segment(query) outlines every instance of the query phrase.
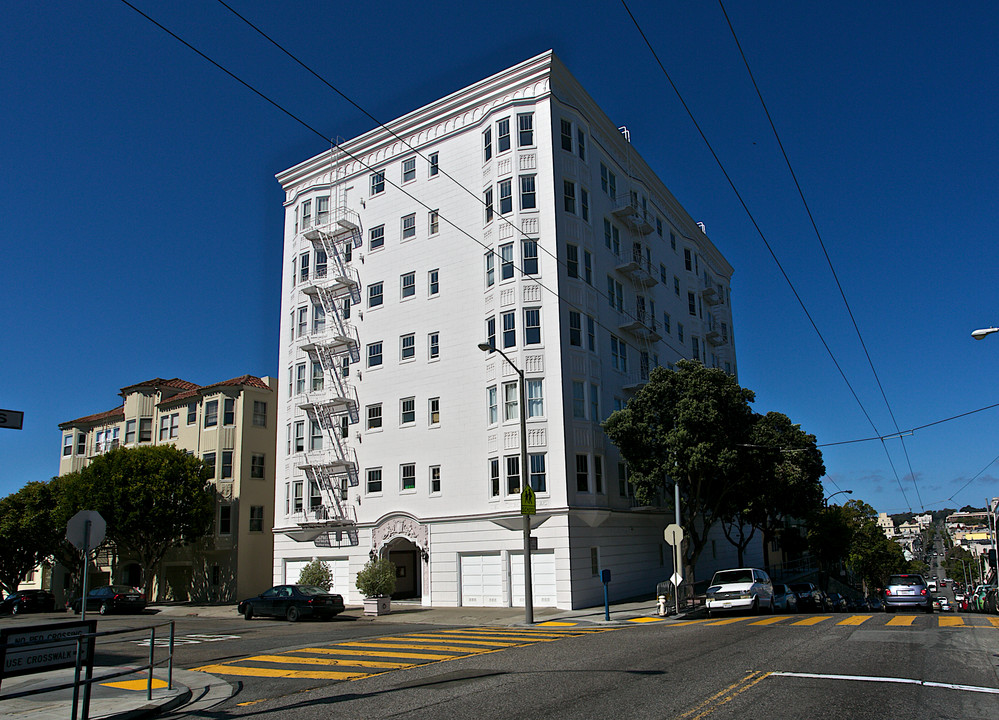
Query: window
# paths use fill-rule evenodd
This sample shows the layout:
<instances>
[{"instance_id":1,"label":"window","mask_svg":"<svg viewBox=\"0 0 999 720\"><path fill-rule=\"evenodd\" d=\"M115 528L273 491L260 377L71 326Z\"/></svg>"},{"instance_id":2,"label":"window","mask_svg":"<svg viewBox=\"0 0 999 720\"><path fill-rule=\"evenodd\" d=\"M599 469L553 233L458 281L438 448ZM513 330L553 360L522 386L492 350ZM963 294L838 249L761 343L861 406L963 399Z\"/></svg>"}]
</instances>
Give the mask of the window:
<instances>
[{"instance_id":1,"label":"window","mask_svg":"<svg viewBox=\"0 0 999 720\"><path fill-rule=\"evenodd\" d=\"M616 255L620 255L620 233L618 228L605 218L604 221L604 226L605 246L609 249Z\"/></svg>"},{"instance_id":2,"label":"window","mask_svg":"<svg viewBox=\"0 0 999 720\"><path fill-rule=\"evenodd\" d=\"M267 422L267 403L264 401L253 401L253 412L252 425L258 427L266 427Z\"/></svg>"},{"instance_id":3,"label":"window","mask_svg":"<svg viewBox=\"0 0 999 720\"><path fill-rule=\"evenodd\" d=\"M411 360L415 358L415 334L408 334L400 337L400 359L403 361Z\"/></svg>"},{"instance_id":4,"label":"window","mask_svg":"<svg viewBox=\"0 0 999 720\"><path fill-rule=\"evenodd\" d=\"M603 192L607 194L612 200L616 199L616 175L608 169L602 162L600 166L601 188Z\"/></svg>"},{"instance_id":5,"label":"window","mask_svg":"<svg viewBox=\"0 0 999 720\"><path fill-rule=\"evenodd\" d=\"M493 192L492 187L484 191L485 218L485 222L488 223L493 219L494 210L493 205Z\"/></svg>"},{"instance_id":6,"label":"window","mask_svg":"<svg viewBox=\"0 0 999 720\"><path fill-rule=\"evenodd\" d=\"M218 400L212 400L205 403L205 417L204 428L217 426L218 422ZM141 428L141 422L140 425L140 442L143 442Z\"/></svg>"},{"instance_id":7,"label":"window","mask_svg":"<svg viewBox=\"0 0 999 720\"><path fill-rule=\"evenodd\" d=\"M381 341L376 343L372 343L367 346L367 367L371 368L382 365L382 361L383 357L382 352L382 345Z\"/></svg>"},{"instance_id":8,"label":"window","mask_svg":"<svg viewBox=\"0 0 999 720\"><path fill-rule=\"evenodd\" d=\"M293 511L296 513L301 513L303 509L303 484L301 481L293 482L292 488L293 500Z\"/></svg>"},{"instance_id":9,"label":"window","mask_svg":"<svg viewBox=\"0 0 999 720\"><path fill-rule=\"evenodd\" d=\"M579 251L577 246L569 244L566 250L566 259L567 273L569 278L579 278Z\"/></svg>"},{"instance_id":10,"label":"window","mask_svg":"<svg viewBox=\"0 0 999 720\"><path fill-rule=\"evenodd\" d=\"M169 432L169 416L161 416L160 420L159 441L164 441L167 439Z\"/></svg>"},{"instance_id":11,"label":"window","mask_svg":"<svg viewBox=\"0 0 999 720\"><path fill-rule=\"evenodd\" d=\"M618 484L619 494L623 497L628 497L631 493L631 489L628 482L626 466L625 463L618 463Z\"/></svg>"},{"instance_id":12,"label":"window","mask_svg":"<svg viewBox=\"0 0 999 720\"><path fill-rule=\"evenodd\" d=\"M504 397L504 420L515 420L519 418L518 406L519 402L519 391L517 383L507 383L503 385Z\"/></svg>"},{"instance_id":13,"label":"window","mask_svg":"<svg viewBox=\"0 0 999 720\"><path fill-rule=\"evenodd\" d=\"M433 269L428 272L428 296L435 296L439 294L439 269Z\"/></svg>"},{"instance_id":14,"label":"window","mask_svg":"<svg viewBox=\"0 0 999 720\"><path fill-rule=\"evenodd\" d=\"M409 272L401 276L401 298L407 298L415 295L415 272Z\"/></svg>"},{"instance_id":15,"label":"window","mask_svg":"<svg viewBox=\"0 0 999 720\"><path fill-rule=\"evenodd\" d=\"M669 313L663 312L663 325L664 329L667 334L672 334L671 323L671 317Z\"/></svg>"},{"instance_id":16,"label":"window","mask_svg":"<svg viewBox=\"0 0 999 720\"><path fill-rule=\"evenodd\" d=\"M152 418L139 418L139 443L146 443L152 441ZM214 418L211 423L211 427L217 424L217 401L212 401L214 404ZM209 402L206 407L205 427L209 427L209 419L207 414Z\"/></svg>"},{"instance_id":17,"label":"window","mask_svg":"<svg viewBox=\"0 0 999 720\"><path fill-rule=\"evenodd\" d=\"M169 439L174 439L178 438L179 432L179 413L174 413L169 416L169 424L168 435ZM233 424L232 422L227 424Z\"/></svg>"},{"instance_id":18,"label":"window","mask_svg":"<svg viewBox=\"0 0 999 720\"><path fill-rule=\"evenodd\" d=\"M578 419L585 419L585 411L586 407L585 398L585 383L578 381L572 381L573 418Z\"/></svg>"},{"instance_id":19,"label":"window","mask_svg":"<svg viewBox=\"0 0 999 720\"><path fill-rule=\"evenodd\" d=\"M492 348L497 347L496 340L496 321L494 316L487 319L486 326L486 332L487 344Z\"/></svg>"},{"instance_id":20,"label":"window","mask_svg":"<svg viewBox=\"0 0 999 720\"><path fill-rule=\"evenodd\" d=\"M369 229L369 249L373 251L384 246L384 225L380 225Z\"/></svg>"},{"instance_id":21,"label":"window","mask_svg":"<svg viewBox=\"0 0 999 720\"><path fill-rule=\"evenodd\" d=\"M231 426L235 424L235 398L225 398L223 402L223 426ZM170 436L172 437L176 437L176 429Z\"/></svg>"},{"instance_id":22,"label":"window","mask_svg":"<svg viewBox=\"0 0 999 720\"><path fill-rule=\"evenodd\" d=\"M264 506L250 506L249 521L248 531L253 532L263 532L264 516Z\"/></svg>"},{"instance_id":23,"label":"window","mask_svg":"<svg viewBox=\"0 0 999 720\"><path fill-rule=\"evenodd\" d=\"M400 487L402 491L413 491L416 487L416 468L415 464L402 464L400 467Z\"/></svg>"},{"instance_id":24,"label":"window","mask_svg":"<svg viewBox=\"0 0 999 720\"><path fill-rule=\"evenodd\" d=\"M300 338L306 335L308 324L308 307L305 306L298 308L297 313L298 317L297 324L297 336Z\"/></svg>"},{"instance_id":25,"label":"window","mask_svg":"<svg viewBox=\"0 0 999 720\"><path fill-rule=\"evenodd\" d=\"M623 312L623 285L609 276L607 278L607 294L610 307L615 308L620 312Z\"/></svg>"},{"instance_id":26,"label":"window","mask_svg":"<svg viewBox=\"0 0 999 720\"><path fill-rule=\"evenodd\" d=\"M520 206L521 210L536 209L536 175L525 175L520 177Z\"/></svg>"},{"instance_id":27,"label":"window","mask_svg":"<svg viewBox=\"0 0 999 720\"><path fill-rule=\"evenodd\" d=\"M492 156L492 133L491 128L487 128L483 133L483 143L484 161L490 160Z\"/></svg>"},{"instance_id":28,"label":"window","mask_svg":"<svg viewBox=\"0 0 999 720\"><path fill-rule=\"evenodd\" d=\"M583 278L586 283L592 286L592 255L588 250L584 250L584 269Z\"/></svg>"},{"instance_id":29,"label":"window","mask_svg":"<svg viewBox=\"0 0 999 720\"><path fill-rule=\"evenodd\" d=\"M318 334L323 333L325 330L326 315L324 307L320 304L313 304L313 313L312 334Z\"/></svg>"},{"instance_id":30,"label":"window","mask_svg":"<svg viewBox=\"0 0 999 720\"><path fill-rule=\"evenodd\" d=\"M692 358L695 360L700 360L700 352L698 339L696 336L692 336Z\"/></svg>"},{"instance_id":31,"label":"window","mask_svg":"<svg viewBox=\"0 0 999 720\"><path fill-rule=\"evenodd\" d=\"M519 456L508 456L506 459L507 483L507 494L516 494L520 492L520 469Z\"/></svg>"},{"instance_id":32,"label":"window","mask_svg":"<svg viewBox=\"0 0 999 720\"><path fill-rule=\"evenodd\" d=\"M509 150L511 145L510 134L510 118L505 118L497 121L497 152L503 152Z\"/></svg>"},{"instance_id":33,"label":"window","mask_svg":"<svg viewBox=\"0 0 999 720\"><path fill-rule=\"evenodd\" d=\"M525 308L524 313L524 345L533 345L541 343L541 331L540 308Z\"/></svg>"},{"instance_id":34,"label":"window","mask_svg":"<svg viewBox=\"0 0 999 720\"><path fill-rule=\"evenodd\" d=\"M518 147L526 147L534 144L533 129L533 113L518 114Z\"/></svg>"},{"instance_id":35,"label":"window","mask_svg":"<svg viewBox=\"0 0 999 720\"><path fill-rule=\"evenodd\" d=\"M684 248L684 263L686 271L692 271L692 259L691 250L688 248Z\"/></svg>"},{"instance_id":36,"label":"window","mask_svg":"<svg viewBox=\"0 0 999 720\"><path fill-rule=\"evenodd\" d=\"M586 493L590 492L589 483L588 456L583 454L576 454L576 475L577 491Z\"/></svg>"},{"instance_id":37,"label":"window","mask_svg":"<svg viewBox=\"0 0 999 720\"><path fill-rule=\"evenodd\" d=\"M402 181L403 183L412 181L416 179L416 157L411 157L402 161Z\"/></svg>"},{"instance_id":38,"label":"window","mask_svg":"<svg viewBox=\"0 0 999 720\"><path fill-rule=\"evenodd\" d=\"M566 213L576 214L576 202L575 183L567 180L563 180L564 192L564 209Z\"/></svg>"},{"instance_id":39,"label":"window","mask_svg":"<svg viewBox=\"0 0 999 720\"><path fill-rule=\"evenodd\" d=\"M435 152L428 155L429 167L428 173L429 177L436 177L439 173L439 153Z\"/></svg>"},{"instance_id":40,"label":"window","mask_svg":"<svg viewBox=\"0 0 999 720\"><path fill-rule=\"evenodd\" d=\"M316 198L316 225L323 225L327 222L329 211L329 202L330 198L327 196L324 196Z\"/></svg>"},{"instance_id":41,"label":"window","mask_svg":"<svg viewBox=\"0 0 999 720\"><path fill-rule=\"evenodd\" d=\"M307 281L309 277L309 252L300 254L299 265L300 280L303 282Z\"/></svg>"},{"instance_id":42,"label":"window","mask_svg":"<svg viewBox=\"0 0 999 720\"><path fill-rule=\"evenodd\" d=\"M571 346L582 347L582 334L581 313L574 311L569 311L569 341Z\"/></svg>"},{"instance_id":43,"label":"window","mask_svg":"<svg viewBox=\"0 0 999 720\"><path fill-rule=\"evenodd\" d=\"M487 399L488 411L487 418L488 424L492 425L498 422L497 386L491 386L487 388Z\"/></svg>"},{"instance_id":44,"label":"window","mask_svg":"<svg viewBox=\"0 0 999 720\"><path fill-rule=\"evenodd\" d=\"M692 316L696 316L697 312L695 296L694 292L688 292L688 313Z\"/></svg>"},{"instance_id":45,"label":"window","mask_svg":"<svg viewBox=\"0 0 999 720\"><path fill-rule=\"evenodd\" d=\"M304 432L304 421L298 421L294 423L294 452L304 452L305 447Z\"/></svg>"},{"instance_id":46,"label":"window","mask_svg":"<svg viewBox=\"0 0 999 720\"><path fill-rule=\"evenodd\" d=\"M262 454L251 454L251 468L250 477L254 479L263 479L265 471L265 456Z\"/></svg>"},{"instance_id":47,"label":"window","mask_svg":"<svg viewBox=\"0 0 999 720\"><path fill-rule=\"evenodd\" d=\"M499 181L499 214L503 215L512 212L512 183L511 179L507 179Z\"/></svg>"},{"instance_id":48,"label":"window","mask_svg":"<svg viewBox=\"0 0 999 720\"><path fill-rule=\"evenodd\" d=\"M323 431L319 422L314 420L310 422L309 451L318 451L323 449Z\"/></svg>"},{"instance_id":49,"label":"window","mask_svg":"<svg viewBox=\"0 0 999 720\"><path fill-rule=\"evenodd\" d=\"M228 504L224 504L219 506L219 535L227 535L231 534L231 519L232 507Z\"/></svg>"},{"instance_id":50,"label":"window","mask_svg":"<svg viewBox=\"0 0 999 720\"><path fill-rule=\"evenodd\" d=\"M530 486L534 491L543 493L547 491L546 482L545 453L529 454L528 460L530 471Z\"/></svg>"},{"instance_id":51,"label":"window","mask_svg":"<svg viewBox=\"0 0 999 720\"><path fill-rule=\"evenodd\" d=\"M383 282L376 282L378 283L373 283L368 286L368 307L371 308L382 305L383 301Z\"/></svg>"},{"instance_id":52,"label":"window","mask_svg":"<svg viewBox=\"0 0 999 720\"><path fill-rule=\"evenodd\" d=\"M415 237L416 233L416 220L415 213L410 214L402 217L401 221L402 239L405 240Z\"/></svg>"},{"instance_id":53,"label":"window","mask_svg":"<svg viewBox=\"0 0 999 720\"><path fill-rule=\"evenodd\" d=\"M503 336L503 349L514 347L516 343L515 316L515 312L507 312L502 314Z\"/></svg>"},{"instance_id":54,"label":"window","mask_svg":"<svg viewBox=\"0 0 999 720\"><path fill-rule=\"evenodd\" d=\"M302 228L303 230L311 227L311 201L304 201L301 207L302 219Z\"/></svg>"},{"instance_id":55,"label":"window","mask_svg":"<svg viewBox=\"0 0 999 720\"><path fill-rule=\"evenodd\" d=\"M680 282L678 277L674 276L673 280L674 290L674 294L678 297L680 297Z\"/></svg>"},{"instance_id":56,"label":"window","mask_svg":"<svg viewBox=\"0 0 999 720\"><path fill-rule=\"evenodd\" d=\"M501 264L500 275L501 280L506 280L514 277L513 247L513 243L507 243L499 247Z\"/></svg>"},{"instance_id":57,"label":"window","mask_svg":"<svg viewBox=\"0 0 999 720\"><path fill-rule=\"evenodd\" d=\"M319 279L324 279L327 277L328 261L328 257L325 251L321 250L316 250L315 255L315 277Z\"/></svg>"},{"instance_id":58,"label":"window","mask_svg":"<svg viewBox=\"0 0 999 720\"><path fill-rule=\"evenodd\" d=\"M441 491L441 473L440 466L430 466L429 471L429 486L431 494L439 494Z\"/></svg>"},{"instance_id":59,"label":"window","mask_svg":"<svg viewBox=\"0 0 999 720\"><path fill-rule=\"evenodd\" d=\"M589 222L589 192L584 188L580 188L581 212L581 216L584 221Z\"/></svg>"},{"instance_id":60,"label":"window","mask_svg":"<svg viewBox=\"0 0 999 720\"><path fill-rule=\"evenodd\" d=\"M560 122L561 130L561 148L566 151L572 152L573 148L573 143L572 122L562 118Z\"/></svg>"},{"instance_id":61,"label":"window","mask_svg":"<svg viewBox=\"0 0 999 720\"><path fill-rule=\"evenodd\" d=\"M188 426L196 424L197 420L197 415L198 403L196 401L188 403L187 410L186 423ZM134 434L134 421L129 421L133 423L133 436ZM126 436L127 434L127 428L126 430Z\"/></svg>"},{"instance_id":62,"label":"window","mask_svg":"<svg viewBox=\"0 0 999 720\"><path fill-rule=\"evenodd\" d=\"M682 343L684 340L684 327L682 323L677 323L677 332L678 340Z\"/></svg>"},{"instance_id":63,"label":"window","mask_svg":"<svg viewBox=\"0 0 999 720\"><path fill-rule=\"evenodd\" d=\"M207 476L210 479L215 479L216 475L216 452L210 452L203 455L203 463L206 470Z\"/></svg>"},{"instance_id":64,"label":"window","mask_svg":"<svg viewBox=\"0 0 999 720\"><path fill-rule=\"evenodd\" d=\"M411 397L407 398L403 398L400 402L400 425L410 425L415 423L415 398Z\"/></svg>"},{"instance_id":65,"label":"window","mask_svg":"<svg viewBox=\"0 0 999 720\"><path fill-rule=\"evenodd\" d=\"M227 479L231 480L233 476L233 451L222 451L221 475L221 479L225 480Z\"/></svg>"},{"instance_id":66,"label":"window","mask_svg":"<svg viewBox=\"0 0 999 720\"><path fill-rule=\"evenodd\" d=\"M385 187L385 179L384 170L380 170L372 173L370 177L370 193L372 196L383 192Z\"/></svg>"},{"instance_id":67,"label":"window","mask_svg":"<svg viewBox=\"0 0 999 720\"><path fill-rule=\"evenodd\" d=\"M527 396L528 418L540 417L544 417L543 390L543 381L539 379L527 380Z\"/></svg>"},{"instance_id":68,"label":"window","mask_svg":"<svg viewBox=\"0 0 999 720\"><path fill-rule=\"evenodd\" d=\"M369 405L366 412L367 418L367 423L366 428L369 430L382 428L382 405L380 404Z\"/></svg>"},{"instance_id":69,"label":"window","mask_svg":"<svg viewBox=\"0 0 999 720\"><path fill-rule=\"evenodd\" d=\"M593 460L594 470L594 480L595 492L600 494L604 493L603 478L603 465L601 456L594 456Z\"/></svg>"},{"instance_id":70,"label":"window","mask_svg":"<svg viewBox=\"0 0 999 720\"><path fill-rule=\"evenodd\" d=\"M490 287L495 284L495 258L494 253L491 251L485 255L486 279L487 287Z\"/></svg>"},{"instance_id":71,"label":"window","mask_svg":"<svg viewBox=\"0 0 999 720\"><path fill-rule=\"evenodd\" d=\"M590 418L592 422L600 422L599 403L599 392L597 384L590 383Z\"/></svg>"},{"instance_id":72,"label":"window","mask_svg":"<svg viewBox=\"0 0 999 720\"><path fill-rule=\"evenodd\" d=\"M367 470L366 476L366 492L369 494L380 494L382 491L382 468L372 468Z\"/></svg>"},{"instance_id":73,"label":"window","mask_svg":"<svg viewBox=\"0 0 999 720\"><path fill-rule=\"evenodd\" d=\"M436 426L440 424L440 398L438 397L428 399L428 415L429 425Z\"/></svg>"},{"instance_id":74,"label":"window","mask_svg":"<svg viewBox=\"0 0 999 720\"><path fill-rule=\"evenodd\" d=\"M305 392L306 386L306 363L303 362L296 365L295 370L295 394L299 395Z\"/></svg>"},{"instance_id":75,"label":"window","mask_svg":"<svg viewBox=\"0 0 999 720\"><path fill-rule=\"evenodd\" d=\"M489 458L489 477L490 497L498 497L500 494L500 467L498 458Z\"/></svg>"},{"instance_id":76,"label":"window","mask_svg":"<svg viewBox=\"0 0 999 720\"><path fill-rule=\"evenodd\" d=\"M428 216L428 235L436 235L439 231L439 210L430 210Z\"/></svg>"},{"instance_id":77,"label":"window","mask_svg":"<svg viewBox=\"0 0 999 720\"><path fill-rule=\"evenodd\" d=\"M657 216L656 219L656 227L657 233L659 237L663 237L663 228L662 219Z\"/></svg>"},{"instance_id":78,"label":"window","mask_svg":"<svg viewBox=\"0 0 999 720\"><path fill-rule=\"evenodd\" d=\"M585 141L585 132L581 129L577 129L577 154L579 158L585 162L586 158Z\"/></svg>"},{"instance_id":79,"label":"window","mask_svg":"<svg viewBox=\"0 0 999 720\"><path fill-rule=\"evenodd\" d=\"M136 419L126 421L125 432L125 444L131 444L135 442L136 436Z\"/></svg>"},{"instance_id":80,"label":"window","mask_svg":"<svg viewBox=\"0 0 999 720\"><path fill-rule=\"evenodd\" d=\"M433 332L428 334L428 356L430 360L435 360L439 358L439 332Z\"/></svg>"},{"instance_id":81,"label":"window","mask_svg":"<svg viewBox=\"0 0 999 720\"><path fill-rule=\"evenodd\" d=\"M676 249L676 238L675 234L671 231L670 234L670 238L671 248L675 253Z\"/></svg>"},{"instance_id":82,"label":"window","mask_svg":"<svg viewBox=\"0 0 999 720\"><path fill-rule=\"evenodd\" d=\"M66 457L73 455L73 434L68 434L64 436L63 456Z\"/></svg>"},{"instance_id":83,"label":"window","mask_svg":"<svg viewBox=\"0 0 999 720\"><path fill-rule=\"evenodd\" d=\"M623 372L627 372L627 347L625 343L615 336L610 335L611 347L612 367Z\"/></svg>"}]
</instances>

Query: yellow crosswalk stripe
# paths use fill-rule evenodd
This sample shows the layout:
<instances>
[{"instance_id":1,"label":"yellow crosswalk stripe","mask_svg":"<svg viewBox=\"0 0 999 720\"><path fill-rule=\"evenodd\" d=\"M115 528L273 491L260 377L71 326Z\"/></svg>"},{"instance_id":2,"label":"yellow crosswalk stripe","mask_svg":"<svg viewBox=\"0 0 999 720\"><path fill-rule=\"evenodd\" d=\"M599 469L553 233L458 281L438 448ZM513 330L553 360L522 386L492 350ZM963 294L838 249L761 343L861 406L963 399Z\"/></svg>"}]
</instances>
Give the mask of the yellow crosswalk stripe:
<instances>
[{"instance_id":1,"label":"yellow crosswalk stripe","mask_svg":"<svg viewBox=\"0 0 999 720\"><path fill-rule=\"evenodd\" d=\"M988 619L992 626L999 628L999 617L990 617L986 619Z\"/></svg>"},{"instance_id":2,"label":"yellow crosswalk stripe","mask_svg":"<svg viewBox=\"0 0 999 720\"><path fill-rule=\"evenodd\" d=\"M885 625L896 627L900 626L905 627L911 626L915 619L915 616L908 615L910 616L897 616L888 621Z\"/></svg>"},{"instance_id":3,"label":"yellow crosswalk stripe","mask_svg":"<svg viewBox=\"0 0 999 720\"><path fill-rule=\"evenodd\" d=\"M358 641L341 643L337 647L361 647L380 648L410 650L442 650L452 652L472 653L472 649L452 646L436 646L424 644L394 643L386 643L375 641L368 642Z\"/></svg>"},{"instance_id":4,"label":"yellow crosswalk stripe","mask_svg":"<svg viewBox=\"0 0 999 720\"><path fill-rule=\"evenodd\" d=\"M810 626L815 625L824 621L831 619L832 616L826 616L821 615L817 616L813 616L793 623L793 626Z\"/></svg>"},{"instance_id":5,"label":"yellow crosswalk stripe","mask_svg":"<svg viewBox=\"0 0 999 720\"><path fill-rule=\"evenodd\" d=\"M577 623L571 622L548 621L537 624L541 627L569 627L577 625Z\"/></svg>"},{"instance_id":6,"label":"yellow crosswalk stripe","mask_svg":"<svg viewBox=\"0 0 999 720\"><path fill-rule=\"evenodd\" d=\"M353 667L368 667L382 669L395 669L409 667L414 663L406 663L349 659L342 659L326 657L319 658L305 657L287 654L279 655L259 655L246 658L244 661L281 663L286 664L304 664L333 666L338 665Z\"/></svg>"},{"instance_id":7,"label":"yellow crosswalk stripe","mask_svg":"<svg viewBox=\"0 0 999 720\"><path fill-rule=\"evenodd\" d=\"M957 616L939 616L939 627L957 627L964 626L964 618Z\"/></svg>"},{"instance_id":8,"label":"yellow crosswalk stripe","mask_svg":"<svg viewBox=\"0 0 999 720\"><path fill-rule=\"evenodd\" d=\"M462 640L454 636L427 634L421 634L417 635L408 635L404 637L386 637L380 639L395 641L403 641L409 638L414 638L418 639L422 642L451 642L457 644L484 645L492 647L515 647L519 643L504 641L499 641L483 639L476 639Z\"/></svg>"},{"instance_id":9,"label":"yellow crosswalk stripe","mask_svg":"<svg viewBox=\"0 0 999 720\"><path fill-rule=\"evenodd\" d=\"M857 615L845 619L835 624L845 626L859 626L874 617L870 615Z\"/></svg>"},{"instance_id":10,"label":"yellow crosswalk stripe","mask_svg":"<svg viewBox=\"0 0 999 720\"><path fill-rule=\"evenodd\" d=\"M764 626L772 625L781 622L786 618L782 617L775 617L777 616L767 618L751 623L751 625Z\"/></svg>"},{"instance_id":11,"label":"yellow crosswalk stripe","mask_svg":"<svg viewBox=\"0 0 999 720\"><path fill-rule=\"evenodd\" d=\"M629 620L629 622L640 623L644 623L661 622L665 619L661 617L641 617L639 618L634 618Z\"/></svg>"},{"instance_id":12,"label":"yellow crosswalk stripe","mask_svg":"<svg viewBox=\"0 0 999 720\"><path fill-rule=\"evenodd\" d=\"M745 621L746 618L737 618L729 618L711 622L708 623L708 625L713 626L722 626L736 623Z\"/></svg>"},{"instance_id":13,"label":"yellow crosswalk stripe","mask_svg":"<svg viewBox=\"0 0 999 720\"><path fill-rule=\"evenodd\" d=\"M309 679L349 680L367 676L372 673L352 673L328 671L314 671L292 670L277 668L267 668L245 667L233 665L208 665L194 669L200 671L218 675L230 675L248 677L259 677Z\"/></svg>"},{"instance_id":14,"label":"yellow crosswalk stripe","mask_svg":"<svg viewBox=\"0 0 999 720\"><path fill-rule=\"evenodd\" d=\"M400 652L369 650L365 651L359 650L343 649L338 645L331 648L323 649L313 649L313 652L323 652L331 654L346 656L392 657L411 658L430 660L448 660L466 656L461 655L426 654L420 653Z\"/></svg>"}]
</instances>

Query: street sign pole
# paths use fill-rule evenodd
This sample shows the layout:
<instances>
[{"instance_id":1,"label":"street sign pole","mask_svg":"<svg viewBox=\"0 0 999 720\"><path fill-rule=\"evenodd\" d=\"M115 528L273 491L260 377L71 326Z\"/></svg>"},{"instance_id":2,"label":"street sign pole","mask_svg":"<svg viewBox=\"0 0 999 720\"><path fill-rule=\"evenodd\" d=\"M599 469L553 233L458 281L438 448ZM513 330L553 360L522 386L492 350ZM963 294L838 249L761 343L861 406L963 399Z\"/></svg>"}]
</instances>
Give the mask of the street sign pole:
<instances>
[{"instance_id":1,"label":"street sign pole","mask_svg":"<svg viewBox=\"0 0 999 720\"><path fill-rule=\"evenodd\" d=\"M90 538L92 523L89 519L84 522L84 533L83 546L84 564L82 581L83 585L81 596L81 620L86 620L86 603L88 587L88 569L90 561Z\"/></svg>"}]
</instances>

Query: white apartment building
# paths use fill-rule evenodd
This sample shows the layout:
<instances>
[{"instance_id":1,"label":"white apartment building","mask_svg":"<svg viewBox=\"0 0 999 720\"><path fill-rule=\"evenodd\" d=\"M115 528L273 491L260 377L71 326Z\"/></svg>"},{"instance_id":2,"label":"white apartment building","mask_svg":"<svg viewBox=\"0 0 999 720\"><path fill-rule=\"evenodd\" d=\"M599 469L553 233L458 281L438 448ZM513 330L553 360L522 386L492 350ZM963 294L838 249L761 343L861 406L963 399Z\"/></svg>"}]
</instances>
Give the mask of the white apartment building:
<instances>
[{"instance_id":1,"label":"white apartment building","mask_svg":"<svg viewBox=\"0 0 999 720\"><path fill-rule=\"evenodd\" d=\"M425 606L524 605L523 542L520 508L520 414L526 412L527 474L537 497L532 568L534 605L570 608L602 602L601 569L612 570L611 599L652 593L674 570L662 532L673 516L634 504L623 462L599 425L644 383L651 368L688 357L736 373L730 290L731 266L630 144L628 134L605 115L552 52L546 52L401 117L279 174L285 204L273 581L294 583L303 565L317 557L332 564L336 591L359 603L354 577L370 556L385 554L398 566L397 598L418 598ZM734 561L735 551L720 534L704 553L699 577ZM518 373L497 353L477 349L484 342L502 350L525 376L526 408L518 398ZM762 547L746 559L758 563Z\"/></svg>"}]
</instances>

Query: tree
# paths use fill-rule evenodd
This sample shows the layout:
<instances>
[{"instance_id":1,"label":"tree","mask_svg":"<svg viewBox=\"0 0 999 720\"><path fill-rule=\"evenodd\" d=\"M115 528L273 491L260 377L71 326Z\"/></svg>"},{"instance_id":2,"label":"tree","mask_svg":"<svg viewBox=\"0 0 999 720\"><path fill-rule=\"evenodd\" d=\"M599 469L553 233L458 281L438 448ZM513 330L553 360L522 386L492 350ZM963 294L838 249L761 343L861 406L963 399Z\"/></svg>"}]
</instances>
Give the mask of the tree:
<instances>
[{"instance_id":1,"label":"tree","mask_svg":"<svg viewBox=\"0 0 999 720\"><path fill-rule=\"evenodd\" d=\"M115 449L93 459L91 463L80 471L80 485L74 485L74 492L85 492L90 508L99 511L107 523L107 538L113 542L121 554L134 554L143 570L143 580L147 597L151 596L153 578L166 553L173 548L195 542L209 532L213 524L215 496L201 461L170 445Z\"/></svg>"},{"instance_id":2,"label":"tree","mask_svg":"<svg viewBox=\"0 0 999 720\"><path fill-rule=\"evenodd\" d=\"M868 588L884 587L890 575L897 573L905 572L907 564L901 547L893 541L888 539L875 522L866 519L854 532L847 558L848 567L861 578Z\"/></svg>"},{"instance_id":3,"label":"tree","mask_svg":"<svg viewBox=\"0 0 999 720\"><path fill-rule=\"evenodd\" d=\"M316 558L304 567L301 572L299 578L299 584L316 586L328 591L333 586L333 575L330 567L327 563Z\"/></svg>"},{"instance_id":4,"label":"tree","mask_svg":"<svg viewBox=\"0 0 999 720\"><path fill-rule=\"evenodd\" d=\"M640 503L654 505L667 485L667 478L680 486L681 513L689 564L694 565L707 542L710 530L719 520L731 514L730 498L744 480L741 447L749 442L753 413L748 404L755 398L752 391L740 387L732 376L719 369L709 369L697 362L680 360L673 371L661 367L653 370L648 381L629 402L626 408L613 413L603 424L606 434L618 447L629 468L629 479Z\"/></svg>"},{"instance_id":5,"label":"tree","mask_svg":"<svg viewBox=\"0 0 999 720\"><path fill-rule=\"evenodd\" d=\"M30 482L18 491L0 500L0 585L7 594L15 592L21 579L31 570L54 553L65 531L65 524L61 531L54 525L51 513L52 501L50 492L46 482Z\"/></svg>"}]
</instances>

